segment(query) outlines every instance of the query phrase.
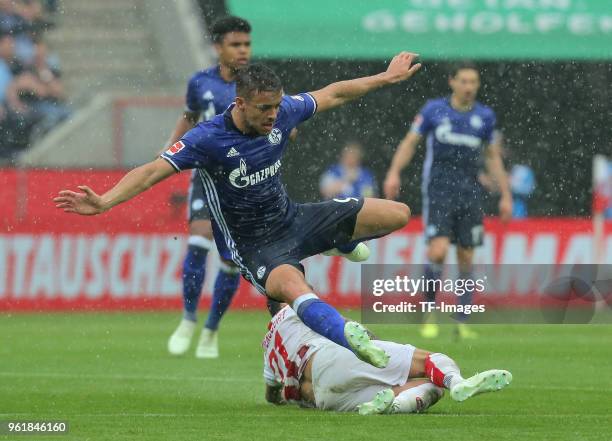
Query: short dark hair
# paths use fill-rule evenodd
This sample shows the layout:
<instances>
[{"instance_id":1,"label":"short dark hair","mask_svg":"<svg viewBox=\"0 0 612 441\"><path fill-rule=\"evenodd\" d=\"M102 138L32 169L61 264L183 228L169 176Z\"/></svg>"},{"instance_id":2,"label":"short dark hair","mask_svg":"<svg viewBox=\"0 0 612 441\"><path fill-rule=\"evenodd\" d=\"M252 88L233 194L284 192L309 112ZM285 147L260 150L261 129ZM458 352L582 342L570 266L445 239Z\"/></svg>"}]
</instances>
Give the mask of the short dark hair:
<instances>
[{"instance_id":1,"label":"short dark hair","mask_svg":"<svg viewBox=\"0 0 612 441\"><path fill-rule=\"evenodd\" d=\"M449 70L449 77L454 78L455 78L460 70L464 70L468 69L470 70L474 70L479 73L479 70L476 64L470 60L465 60L463 61L457 62L451 65L451 67Z\"/></svg>"},{"instance_id":2,"label":"short dark hair","mask_svg":"<svg viewBox=\"0 0 612 441\"><path fill-rule=\"evenodd\" d=\"M252 64L244 68L238 70L236 74L236 88L237 96L247 98L258 92L275 92L283 90L281 81L274 71L268 67L262 64Z\"/></svg>"},{"instance_id":3,"label":"short dark hair","mask_svg":"<svg viewBox=\"0 0 612 441\"><path fill-rule=\"evenodd\" d=\"M211 27L211 38L214 43L221 43L226 33L235 32L251 33L251 26L247 20L234 16L226 16L215 21Z\"/></svg>"}]
</instances>

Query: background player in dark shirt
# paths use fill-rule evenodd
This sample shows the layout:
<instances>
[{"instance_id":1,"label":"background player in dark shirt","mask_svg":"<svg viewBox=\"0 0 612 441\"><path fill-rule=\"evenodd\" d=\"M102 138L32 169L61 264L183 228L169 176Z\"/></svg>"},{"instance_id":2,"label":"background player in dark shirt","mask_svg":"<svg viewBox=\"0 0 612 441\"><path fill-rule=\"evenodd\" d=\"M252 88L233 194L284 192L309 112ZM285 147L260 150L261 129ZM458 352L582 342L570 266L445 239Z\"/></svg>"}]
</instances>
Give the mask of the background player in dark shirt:
<instances>
[{"instance_id":1,"label":"background player in dark shirt","mask_svg":"<svg viewBox=\"0 0 612 441\"><path fill-rule=\"evenodd\" d=\"M423 219L426 238L428 242L427 256L428 262L426 276L431 279L439 279L450 244L457 243L457 257L461 279L472 279L472 266L474 247L482 245L483 236L483 191L478 179L483 159L490 174L498 183L501 194L499 205L500 217L506 222L512 215L512 198L503 164L499 145L493 144L496 118L492 109L476 101L477 92L480 86L480 74L473 63L465 62L454 66L449 77L451 96L428 101L416 117L409 132L401 142L394 156L384 184L385 197L393 199L398 196L401 182L400 173L410 162L421 139L425 137L427 149L423 174L422 192L423 196ZM439 330L432 315L420 331L424 337L437 337ZM473 338L477 335L465 325L466 315L460 315L457 331L460 338ZM471 293L467 293L460 297L461 304L471 304ZM426 294L429 301L435 302L435 290Z\"/></svg>"},{"instance_id":2,"label":"background player in dark shirt","mask_svg":"<svg viewBox=\"0 0 612 441\"><path fill-rule=\"evenodd\" d=\"M337 107L379 88L406 80L419 70L420 64L411 65L417 55L403 52L393 58L386 71L376 75L334 83L315 92L289 96L283 96L282 84L274 72L264 66L249 66L238 73L236 102L225 113L197 126L171 147L158 159L128 172L111 190L100 196L86 186L79 186L81 193L63 189L54 200L60 210L85 215L99 214L134 197L177 171L196 167L205 187L214 218L213 231L216 238L224 240L243 276L258 289L269 297L289 304L308 327L328 339L353 351L357 356L375 366L385 367L390 357L370 340L364 327L355 322L346 322L336 310L316 296L306 281L301 260L335 247L383 236L406 225L411 212L405 204L387 200L369 198L363 199L350 198L311 204L297 204L289 199L279 178L282 156L290 133L298 124L319 112Z\"/></svg>"},{"instance_id":3,"label":"background player in dark shirt","mask_svg":"<svg viewBox=\"0 0 612 441\"><path fill-rule=\"evenodd\" d=\"M230 16L219 19L211 27L211 35L219 60L218 65L195 73L189 81L186 96L186 107L183 115L179 118L166 146L167 149L196 125L201 118L206 121L223 112L234 100L236 95L235 72L248 64L251 54L250 24L242 18ZM188 350L196 328L197 319L196 314L204 282L207 255L213 244L213 238L210 213L207 200L200 181L194 171L189 189L188 208L189 234L188 247L183 264L183 318L168 342L168 351L174 355L182 355ZM231 261L231 256L223 244L216 243L221 258L220 269L215 280L210 311L201 334L195 353L198 358L218 358L218 329L221 318L228 308L239 284L240 277L238 269Z\"/></svg>"}]
</instances>

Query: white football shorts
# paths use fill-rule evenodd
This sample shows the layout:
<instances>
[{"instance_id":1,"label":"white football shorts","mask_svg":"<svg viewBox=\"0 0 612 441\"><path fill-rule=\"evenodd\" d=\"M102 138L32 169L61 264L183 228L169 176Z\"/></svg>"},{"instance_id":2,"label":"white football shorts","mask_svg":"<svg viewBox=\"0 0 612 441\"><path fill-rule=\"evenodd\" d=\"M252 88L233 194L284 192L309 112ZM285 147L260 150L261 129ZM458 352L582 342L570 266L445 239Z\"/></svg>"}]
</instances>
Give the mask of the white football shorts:
<instances>
[{"instance_id":1,"label":"white football shorts","mask_svg":"<svg viewBox=\"0 0 612 441\"><path fill-rule=\"evenodd\" d=\"M375 340L376 344L381 347L391 356L387 367L380 369L358 359L353 352L341 346L332 343L324 345L313 355L312 374L313 389L317 408L331 410L349 412L355 411L358 405L373 399L377 392L387 388L405 384L408 378L415 347L408 344L400 344L392 342Z\"/></svg>"}]
</instances>

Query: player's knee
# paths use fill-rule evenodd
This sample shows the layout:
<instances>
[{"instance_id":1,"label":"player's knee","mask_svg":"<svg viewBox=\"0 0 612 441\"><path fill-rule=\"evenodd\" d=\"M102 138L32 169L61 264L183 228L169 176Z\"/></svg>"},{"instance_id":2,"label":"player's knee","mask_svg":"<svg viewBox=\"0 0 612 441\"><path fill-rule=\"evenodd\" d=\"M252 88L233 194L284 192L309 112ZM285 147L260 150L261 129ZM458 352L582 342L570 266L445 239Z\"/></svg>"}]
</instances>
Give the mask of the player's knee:
<instances>
[{"instance_id":1,"label":"player's knee","mask_svg":"<svg viewBox=\"0 0 612 441\"><path fill-rule=\"evenodd\" d=\"M310 288L305 281L302 273L288 265L282 265L272 270L266 281L266 292L269 297L277 301L291 304L296 298L305 293L310 291Z\"/></svg>"},{"instance_id":2,"label":"player's knee","mask_svg":"<svg viewBox=\"0 0 612 441\"><path fill-rule=\"evenodd\" d=\"M399 229L404 227L409 222L411 214L410 208L406 204L398 202L394 202L394 215L395 229Z\"/></svg>"},{"instance_id":3,"label":"player's knee","mask_svg":"<svg viewBox=\"0 0 612 441\"><path fill-rule=\"evenodd\" d=\"M447 251L446 247L440 246L431 246L427 253L427 258L429 262L433 263L440 264L444 263L446 257Z\"/></svg>"},{"instance_id":4,"label":"player's knee","mask_svg":"<svg viewBox=\"0 0 612 441\"><path fill-rule=\"evenodd\" d=\"M281 283L274 282L266 285L266 293L270 298L279 302L291 304L295 299L299 297L300 293L305 292L303 288L299 284L289 280Z\"/></svg>"},{"instance_id":5,"label":"player's knee","mask_svg":"<svg viewBox=\"0 0 612 441\"><path fill-rule=\"evenodd\" d=\"M436 263L441 264L445 261L449 246L448 240L445 238L433 238L430 242L428 247L427 254L427 259L432 263Z\"/></svg>"},{"instance_id":6,"label":"player's knee","mask_svg":"<svg viewBox=\"0 0 612 441\"><path fill-rule=\"evenodd\" d=\"M411 215L411 211L409 206L405 204L401 203L400 202L401 208L400 208L402 219L403 225L405 226L409 222Z\"/></svg>"}]
</instances>

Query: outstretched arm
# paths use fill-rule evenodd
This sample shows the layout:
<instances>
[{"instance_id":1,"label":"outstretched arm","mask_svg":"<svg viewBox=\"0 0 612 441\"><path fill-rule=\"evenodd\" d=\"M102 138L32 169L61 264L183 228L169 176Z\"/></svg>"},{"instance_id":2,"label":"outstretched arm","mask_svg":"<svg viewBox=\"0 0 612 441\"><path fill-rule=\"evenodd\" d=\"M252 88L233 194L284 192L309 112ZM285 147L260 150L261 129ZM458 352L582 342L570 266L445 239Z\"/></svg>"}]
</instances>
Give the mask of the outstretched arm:
<instances>
[{"instance_id":1,"label":"outstretched arm","mask_svg":"<svg viewBox=\"0 0 612 441\"><path fill-rule=\"evenodd\" d=\"M54 198L57 208L63 209L66 212L84 215L94 215L102 213L117 205L130 199L143 192L157 183L175 173L175 169L164 159L159 158L151 162L136 168L127 173L114 187L101 196L97 194L87 186L81 186L77 187L84 193L67 190L60 191L58 197Z\"/></svg>"},{"instance_id":2,"label":"outstretched arm","mask_svg":"<svg viewBox=\"0 0 612 441\"><path fill-rule=\"evenodd\" d=\"M323 111L337 107L382 87L400 82L408 79L414 75L421 67L421 63L412 64L415 59L419 55L406 52L401 52L392 59L386 71L376 75L350 80L333 83L319 90L310 93L315 99L317 103L317 112Z\"/></svg>"}]
</instances>

